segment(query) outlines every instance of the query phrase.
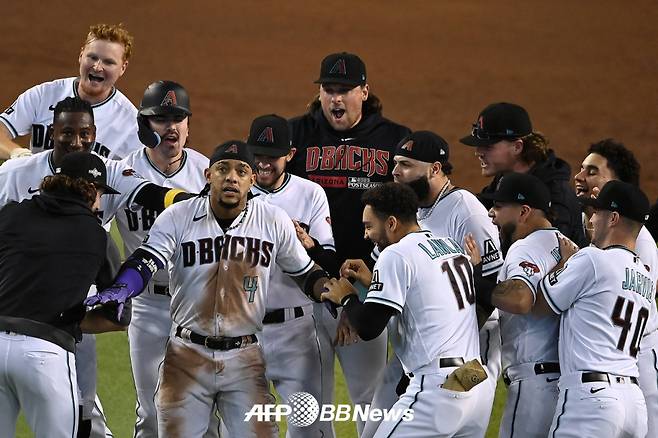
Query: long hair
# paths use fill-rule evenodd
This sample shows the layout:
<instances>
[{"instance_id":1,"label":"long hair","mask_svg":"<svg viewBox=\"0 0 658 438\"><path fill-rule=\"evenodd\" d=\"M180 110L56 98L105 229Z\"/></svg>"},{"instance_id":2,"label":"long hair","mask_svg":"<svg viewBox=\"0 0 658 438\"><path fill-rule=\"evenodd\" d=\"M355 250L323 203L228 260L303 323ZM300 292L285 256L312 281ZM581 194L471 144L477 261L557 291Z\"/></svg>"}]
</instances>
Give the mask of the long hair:
<instances>
[{"instance_id":1,"label":"long hair","mask_svg":"<svg viewBox=\"0 0 658 438\"><path fill-rule=\"evenodd\" d=\"M91 207L95 203L97 193L94 184L82 178L73 178L63 174L45 176L40 186L41 191L44 192L58 194L65 194L72 195L79 198Z\"/></svg>"},{"instance_id":2,"label":"long hair","mask_svg":"<svg viewBox=\"0 0 658 438\"><path fill-rule=\"evenodd\" d=\"M548 146L549 142L547 138L541 133L537 132L533 132L520 138L523 142L523 148L520 157L523 162L527 164L541 163L547 159L549 150Z\"/></svg>"}]
</instances>

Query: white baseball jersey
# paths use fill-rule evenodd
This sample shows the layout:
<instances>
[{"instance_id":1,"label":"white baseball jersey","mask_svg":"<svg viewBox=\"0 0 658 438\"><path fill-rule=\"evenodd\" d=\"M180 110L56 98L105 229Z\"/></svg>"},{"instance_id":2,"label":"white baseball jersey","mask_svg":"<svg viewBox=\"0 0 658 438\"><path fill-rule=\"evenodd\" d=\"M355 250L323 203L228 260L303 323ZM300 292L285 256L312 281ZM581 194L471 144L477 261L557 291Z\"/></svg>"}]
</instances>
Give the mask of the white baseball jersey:
<instances>
[{"instance_id":1,"label":"white baseball jersey","mask_svg":"<svg viewBox=\"0 0 658 438\"><path fill-rule=\"evenodd\" d=\"M208 197L198 197L174 204L158 216L141 248L148 251L168 265L172 298L171 312L173 323L203 335L232 337L252 334L261 330L271 271L274 264L289 275L296 276L303 275L312 268L313 263L296 236L293 224L287 214L281 208L253 199L249 200L245 209L224 232L218 223L212 211Z\"/></svg>"},{"instance_id":2,"label":"white baseball jersey","mask_svg":"<svg viewBox=\"0 0 658 438\"><path fill-rule=\"evenodd\" d=\"M531 314L523 315L500 311L500 320L502 344L502 356L503 370L510 366L527 363L538 362L558 362L558 349L559 319L552 315L540 317ZM561 260L558 237L565 237L555 228L536 230L524 238L518 240L511 245L507 253L504 264L498 275L498 281L515 280L523 281L529 288L536 300L536 291L539 281Z\"/></svg>"},{"instance_id":3,"label":"white baseball jersey","mask_svg":"<svg viewBox=\"0 0 658 438\"><path fill-rule=\"evenodd\" d=\"M204 170L209 167L209 159L202 154L192 149L183 149L183 157L179 169L171 175L164 174L150 161L145 148L133 152L120 162L127 167L135 170L137 174L149 181L164 187L181 189L193 193L199 193L206 186L206 179L204 175ZM156 219L158 212L147 208L141 208L138 212L126 207L123 212L117 213L117 225L122 237L126 254L131 254L139 247ZM157 280L160 276L160 282L167 283L168 279L165 272L159 272L153 277Z\"/></svg>"},{"instance_id":4,"label":"white baseball jersey","mask_svg":"<svg viewBox=\"0 0 658 438\"><path fill-rule=\"evenodd\" d=\"M432 207L419 209L417 215L418 222L421 227L431 231L434 235L442 237L450 237L463 246L465 237L468 233L472 234L479 247L482 260L482 275L487 276L499 271L503 263L503 257L500 251L499 234L497 228L489 217L486 209L471 192L463 189L455 188L438 199Z\"/></svg>"},{"instance_id":5,"label":"white baseball jersey","mask_svg":"<svg viewBox=\"0 0 658 438\"><path fill-rule=\"evenodd\" d=\"M0 207L11 201L19 202L25 199L29 199L37 193L43 178L55 174L55 168L52 162L52 150L41 154L9 160L0 167ZM121 208L136 209L140 208L134 202L134 198L142 187L149 182L137 175L133 169L117 161L105 159L101 157L105 163L107 170L107 184L121 193L116 195L105 195L101 197L101 206L97 214L102 220L103 224L108 223Z\"/></svg>"},{"instance_id":6,"label":"white baseball jersey","mask_svg":"<svg viewBox=\"0 0 658 438\"><path fill-rule=\"evenodd\" d=\"M0 115L0 123L3 123L14 138L20 136L31 134L30 147L33 153L53 148L52 138L48 135L48 127L53 121L53 111L57 103L67 97L78 96L77 86L78 78L71 77L43 83L35 86L22 93L13 104ZM97 126L96 142L92 149L99 155L107 158L120 159L137 149L143 147L137 135L137 110L127 97L114 87L108 98L101 102L92 105L96 128Z\"/></svg>"},{"instance_id":7,"label":"white baseball jersey","mask_svg":"<svg viewBox=\"0 0 658 438\"><path fill-rule=\"evenodd\" d=\"M540 288L551 309L561 315L559 348L562 375L583 371L607 372L624 376L638 377L637 355L641 338L646 328L650 305L654 305L655 285L650 273L635 253L621 246L615 245L602 249L591 246L580 250L569 259L564 268L548 275L540 282Z\"/></svg>"},{"instance_id":8,"label":"white baseball jersey","mask_svg":"<svg viewBox=\"0 0 658 438\"><path fill-rule=\"evenodd\" d=\"M327 197L321 186L314 182L286 173L282 186L275 190L269 191L256 185L252 189L252 193L263 202L281 207L288 214L291 219L297 220L310 236L316 239L323 248L328 248L335 251L334 242L330 221L330 215ZM312 302L299 288L292 278L284 273L279 269L273 269L270 280L270 289L267 295L266 309L269 311L280 308L286 308L306 305Z\"/></svg>"},{"instance_id":9,"label":"white baseball jersey","mask_svg":"<svg viewBox=\"0 0 658 438\"><path fill-rule=\"evenodd\" d=\"M655 282L658 282L658 248L656 247L656 243L653 237L645 226L643 226L640 231L637 239L635 251L638 255L640 259L649 269L650 275ZM655 297L651 300L652 304L649 309L649 320L644 334L648 334L652 333L658 329L658 310L656 309Z\"/></svg>"},{"instance_id":10,"label":"white baseball jersey","mask_svg":"<svg viewBox=\"0 0 658 438\"><path fill-rule=\"evenodd\" d=\"M462 357L467 361L479 356L479 341L476 315L472 265L459 244L450 238L439 238L425 230L407 234L400 241L385 248L381 253L373 269L373 276L365 302L379 303L393 308L400 313L389 321L390 338L395 351L406 372L412 372L440 357Z\"/></svg>"}]
</instances>

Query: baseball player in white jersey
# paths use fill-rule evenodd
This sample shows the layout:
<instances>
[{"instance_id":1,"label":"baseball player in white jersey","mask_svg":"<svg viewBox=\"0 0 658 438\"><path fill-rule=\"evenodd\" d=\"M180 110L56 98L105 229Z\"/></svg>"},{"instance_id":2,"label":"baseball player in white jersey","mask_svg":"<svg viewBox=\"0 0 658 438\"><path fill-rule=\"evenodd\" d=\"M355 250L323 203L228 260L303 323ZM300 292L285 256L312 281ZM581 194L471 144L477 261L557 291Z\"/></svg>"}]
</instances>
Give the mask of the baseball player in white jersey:
<instances>
[{"instance_id":1,"label":"baseball player in white jersey","mask_svg":"<svg viewBox=\"0 0 658 438\"><path fill-rule=\"evenodd\" d=\"M319 184L285 172L285 168L295 152L291 145L287 120L277 115L267 115L256 118L252 123L247 143L254 154L256 166L256 183L251 192L263 202L281 207L294 222L298 237L303 236L301 242L314 261L329 270L322 257L335 258L334 243L326 194ZM266 375L284 401L296 392L308 392L319 401L323 400L321 383L322 365L313 312L313 302L304 294L290 277L275 267L272 271L262 332L259 336L266 365ZM287 437L329 437L334 435L331 423L317 421L310 426L301 428L288 423Z\"/></svg>"},{"instance_id":2,"label":"baseball player in white jersey","mask_svg":"<svg viewBox=\"0 0 658 438\"><path fill-rule=\"evenodd\" d=\"M184 190L193 193L200 193L206 185L204 172L208 165L208 158L193 149L185 148L189 132L188 118L191 114L189 99L186 91L181 85L171 81L158 81L147 87L140 106L140 113L145 119L141 137L158 134L159 141L153 148L145 147L129 155L120 162L133 170L142 177L161 186ZM132 319L128 329L131 363L137 399L135 438L157 437L157 423L154 399L158 376L158 368L163 359L167 340L171 331L169 280L167 272L161 271L154 275L147 287L147 292L132 300ZM124 244L125 254L131 254L140 246L158 215L158 210L146 208L136 211L127 208L117 214L117 225ZM217 436L217 425L212 423L207 436Z\"/></svg>"},{"instance_id":3,"label":"baseball player in white jersey","mask_svg":"<svg viewBox=\"0 0 658 438\"><path fill-rule=\"evenodd\" d=\"M612 139L605 139L591 144L581 165L580 172L574 176L576 194L581 197L590 197L595 195L609 180L619 180L639 186L640 172L640 165L632 152L621 143ZM640 351L638 355L639 383L646 401L648 417L648 437L658 436L658 312L654 303L649 309L649 319L640 346ZM654 240L646 227L642 226L636 241L635 251L640 257L643 263L649 267L655 281L658 280L658 251ZM588 237L591 233L590 217L592 212L586 208L583 213L583 222L585 233Z\"/></svg>"},{"instance_id":4,"label":"baseball player in white jersey","mask_svg":"<svg viewBox=\"0 0 658 438\"><path fill-rule=\"evenodd\" d=\"M30 198L39 192L39 186L43 177L54 174L64 156L73 151L90 151L95 139L94 113L90 104L78 98L69 97L58 103L54 109L54 122L51 128L54 146L53 150L27 157L10 160L0 166L0 207L10 201L19 201ZM163 209L168 193L170 201L178 200L186 195L151 184L135 174L134 170L119 162L102 158L106 165L109 183L121 193L117 195L103 197L100 209L97 214L106 224L122 209L139 209L138 204ZM75 361L78 367L78 381L84 400L83 419L90 419L95 401L95 354L89 354ZM107 431L95 432L106 427L94 426L94 437L98 432L102 437ZM89 351L83 348L76 350L76 354Z\"/></svg>"},{"instance_id":5,"label":"baseball player in white jersey","mask_svg":"<svg viewBox=\"0 0 658 438\"><path fill-rule=\"evenodd\" d=\"M559 352L561 375L559 381L559 396L549 437L645 437L647 432L647 412L644 398L638 384L637 356L649 316L649 308L655 301L655 284L648 269L634 250L638 233L649 209L649 201L638 187L619 181L610 181L602 188L598 197L582 200L594 209L592 216L592 246L579 250L571 243L561 239L560 248L562 259L539 284L533 311L537 314L553 313L561 316L560 323Z\"/></svg>"},{"instance_id":6,"label":"baseball player in white jersey","mask_svg":"<svg viewBox=\"0 0 658 438\"><path fill-rule=\"evenodd\" d=\"M248 197L255 176L253 172L253 156L245 143L235 140L220 145L213 154L205 174L209 183L209 194L180 203L159 215L143 244L123 265L112 287L87 300L88 305L107 302L121 302L142 292L154 271L168 265L171 297L172 331L161 368L156 397L159 437L201 437L208 427L208 418L215 403L230 434L236 437L276 437L278 428L274 422L248 419L245 414L256 404L274 403L265 376L265 364L255 334L262 329L271 270L274 265L295 278L306 293L318 299L328 278L327 273L314 264L297 238L292 221L282 209Z\"/></svg>"},{"instance_id":7,"label":"baseball player in white jersey","mask_svg":"<svg viewBox=\"0 0 658 438\"><path fill-rule=\"evenodd\" d=\"M449 147L446 141L435 133L428 131L417 131L402 140L396 149L394 160L396 164L393 170L394 181L406 184L412 188L420 200L420 207L417 214L418 223L423 229L431 232L436 236L449 237L462 244L466 235L471 234L479 246L483 259L482 275L495 277L503 262L502 254L500 253L498 232L487 215L487 211L474 195L467 191L453 186L449 178L452 168L449 158ZM482 363L487 366L494 383L500 373L500 336L497 310L492 315L480 330L480 343ZM389 407L397 400L396 387L402 373L402 368L396 356L389 361L382 383L376 389L372 407ZM372 437L378 422L370 420L364 430L363 438Z\"/></svg>"},{"instance_id":8,"label":"baseball player in white jersey","mask_svg":"<svg viewBox=\"0 0 658 438\"><path fill-rule=\"evenodd\" d=\"M529 314L535 299L538 283L560 260L560 238L566 239L547 219L550 207L550 193L542 181L530 174L510 173L503 176L495 192L481 195L494 202L489 214L500 231L502 249L506 253L504 265L497 276L498 283L492 291L486 287L480 289L489 291L492 304L500 309L500 323L502 339L502 359L504 380L508 388L505 410L500 425L499 437L546 437L550 428L558 395L557 381L560 375L558 352L559 319L553 315L539 316ZM476 286L480 285L476 275Z\"/></svg>"},{"instance_id":9,"label":"baseball player in white jersey","mask_svg":"<svg viewBox=\"0 0 658 438\"><path fill-rule=\"evenodd\" d=\"M392 408L393 412L404 412L410 416L382 421L374 437L485 436L495 385L483 383L492 379L480 364L478 332L471 264L460 245L450 238L440 238L420 228L416 220L419 199L406 184L388 183L365 192L363 219L366 235L382 250L371 275L363 261L349 260L342 266L362 282L370 277L369 291L364 303L360 302L352 285L346 279L330 280L324 298L344 305L349 319L363 340L367 340L379 334L388 323L394 350L411 379L406 391ZM459 390L448 383L448 376L457 370L457 376L468 372L472 385L463 385Z\"/></svg>"},{"instance_id":10,"label":"baseball player in white jersey","mask_svg":"<svg viewBox=\"0 0 658 438\"><path fill-rule=\"evenodd\" d=\"M53 120L53 109L57 103L67 97L76 96L92 104L97 128L96 141L92 150L102 157L121 159L140 146L137 136L136 109L129 99L114 86L125 71L132 53L133 37L120 25L98 24L91 26L85 42L81 48L79 59L79 76L55 80L37 85L25 91L0 115L0 157L10 155L17 156L27 152L11 140L17 137L31 135L30 148L33 153L54 148L48 128Z\"/></svg>"}]
</instances>

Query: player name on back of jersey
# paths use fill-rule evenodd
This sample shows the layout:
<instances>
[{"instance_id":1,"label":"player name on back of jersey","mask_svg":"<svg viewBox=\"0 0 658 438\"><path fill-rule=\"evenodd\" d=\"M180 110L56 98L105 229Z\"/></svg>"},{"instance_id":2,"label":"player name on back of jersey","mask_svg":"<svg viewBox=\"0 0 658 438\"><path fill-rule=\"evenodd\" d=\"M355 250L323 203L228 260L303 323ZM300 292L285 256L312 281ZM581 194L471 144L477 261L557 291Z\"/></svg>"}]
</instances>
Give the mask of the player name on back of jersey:
<instances>
[{"instance_id":1,"label":"player name on back of jersey","mask_svg":"<svg viewBox=\"0 0 658 438\"><path fill-rule=\"evenodd\" d=\"M627 267L625 270L625 280L623 280L621 285L622 289L632 291L653 302L655 289L653 281L650 278L639 272Z\"/></svg>"},{"instance_id":2,"label":"player name on back of jersey","mask_svg":"<svg viewBox=\"0 0 658 438\"><path fill-rule=\"evenodd\" d=\"M432 260L449 254L463 254L463 249L452 238L447 237L445 238L428 238L426 241L428 245L423 245L423 243L418 243L418 245Z\"/></svg>"},{"instance_id":3,"label":"player name on back of jersey","mask_svg":"<svg viewBox=\"0 0 658 438\"><path fill-rule=\"evenodd\" d=\"M182 242L181 247L183 262L183 267L189 267L197 264L201 265L220 262L220 260L236 262L244 262L253 267L259 264L264 267L268 267L271 261L274 244L271 242L251 237L225 235L212 238L204 238L191 241Z\"/></svg>"}]
</instances>

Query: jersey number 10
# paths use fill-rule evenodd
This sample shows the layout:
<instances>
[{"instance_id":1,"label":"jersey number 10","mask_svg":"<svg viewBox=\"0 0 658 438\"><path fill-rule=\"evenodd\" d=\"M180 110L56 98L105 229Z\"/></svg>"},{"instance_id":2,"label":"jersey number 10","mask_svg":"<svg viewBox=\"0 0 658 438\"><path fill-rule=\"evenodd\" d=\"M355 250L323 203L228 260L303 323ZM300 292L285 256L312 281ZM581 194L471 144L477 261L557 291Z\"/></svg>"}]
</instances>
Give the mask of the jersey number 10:
<instances>
[{"instance_id":1,"label":"jersey number 10","mask_svg":"<svg viewBox=\"0 0 658 438\"><path fill-rule=\"evenodd\" d=\"M624 351L629 331L631 330L632 322L631 322L634 306L634 302L628 300L625 311L624 317L622 317L622 310L627 299L619 295L616 302L611 316L613 324L622 328L622 330L617 345L617 350ZM643 307L638 312L634 331L629 350L629 354L635 358L639 350L639 345L647 323L649 312L647 308Z\"/></svg>"},{"instance_id":2,"label":"jersey number 10","mask_svg":"<svg viewBox=\"0 0 658 438\"><path fill-rule=\"evenodd\" d=\"M475 294L473 280L473 269L468 259L462 255L457 257L443 262L441 266L442 271L448 275L452 289L457 301L458 307L461 311L465 306L464 297L470 306L475 302Z\"/></svg>"}]
</instances>

